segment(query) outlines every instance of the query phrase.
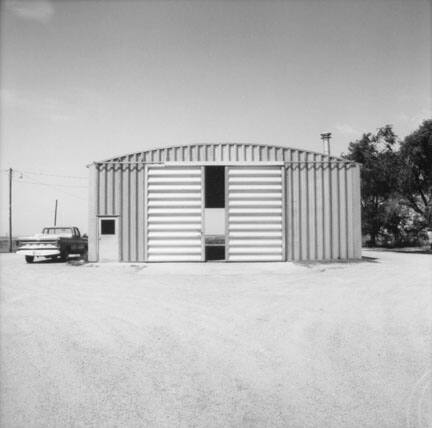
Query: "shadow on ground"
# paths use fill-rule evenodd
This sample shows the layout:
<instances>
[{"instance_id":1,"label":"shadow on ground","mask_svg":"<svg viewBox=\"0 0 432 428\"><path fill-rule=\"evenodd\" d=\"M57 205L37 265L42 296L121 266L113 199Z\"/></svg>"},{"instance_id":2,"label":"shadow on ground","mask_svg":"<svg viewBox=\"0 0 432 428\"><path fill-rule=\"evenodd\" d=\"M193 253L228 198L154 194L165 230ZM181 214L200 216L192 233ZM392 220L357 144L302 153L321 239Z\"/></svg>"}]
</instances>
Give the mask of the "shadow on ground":
<instances>
[{"instance_id":1,"label":"shadow on ground","mask_svg":"<svg viewBox=\"0 0 432 428\"><path fill-rule=\"evenodd\" d=\"M336 260L312 261L298 261L292 262L298 265L310 268L323 265L325 266L330 265L345 265L363 263L380 263L379 258L375 257L366 256L362 256L361 259L356 259L348 260L344 259Z\"/></svg>"},{"instance_id":2,"label":"shadow on ground","mask_svg":"<svg viewBox=\"0 0 432 428\"><path fill-rule=\"evenodd\" d=\"M374 257L364 256L362 256L361 260L358 261L360 262L364 262L375 263L379 263L378 258Z\"/></svg>"},{"instance_id":3,"label":"shadow on ground","mask_svg":"<svg viewBox=\"0 0 432 428\"><path fill-rule=\"evenodd\" d=\"M428 249L423 247L408 247L404 248L363 248L364 250L376 252L390 252L394 253L413 254L427 254L432 255L432 249Z\"/></svg>"},{"instance_id":4,"label":"shadow on ground","mask_svg":"<svg viewBox=\"0 0 432 428\"><path fill-rule=\"evenodd\" d=\"M73 265L77 265L78 264L80 265L86 263L80 256L73 256L66 259L68 260L63 260L58 258L52 259L48 258L38 259L34 260L32 264L60 264L65 263Z\"/></svg>"}]
</instances>

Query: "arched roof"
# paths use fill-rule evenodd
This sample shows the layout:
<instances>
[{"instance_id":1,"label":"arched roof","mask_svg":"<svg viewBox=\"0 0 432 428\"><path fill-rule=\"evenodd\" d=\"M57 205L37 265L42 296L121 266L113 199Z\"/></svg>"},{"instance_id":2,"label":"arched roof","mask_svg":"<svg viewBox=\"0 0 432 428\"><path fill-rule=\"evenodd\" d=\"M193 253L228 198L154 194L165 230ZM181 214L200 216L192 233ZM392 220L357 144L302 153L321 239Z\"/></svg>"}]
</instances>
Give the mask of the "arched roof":
<instances>
[{"instance_id":1,"label":"arched roof","mask_svg":"<svg viewBox=\"0 0 432 428\"><path fill-rule=\"evenodd\" d=\"M340 161L347 162L346 160L338 157L325 155L321 153L281 146L261 144L235 143L204 143L200 144L182 145L159 148L137 152L114 157L97 163L134 162L141 162L145 163L158 162L264 162L315 161Z\"/></svg>"}]
</instances>

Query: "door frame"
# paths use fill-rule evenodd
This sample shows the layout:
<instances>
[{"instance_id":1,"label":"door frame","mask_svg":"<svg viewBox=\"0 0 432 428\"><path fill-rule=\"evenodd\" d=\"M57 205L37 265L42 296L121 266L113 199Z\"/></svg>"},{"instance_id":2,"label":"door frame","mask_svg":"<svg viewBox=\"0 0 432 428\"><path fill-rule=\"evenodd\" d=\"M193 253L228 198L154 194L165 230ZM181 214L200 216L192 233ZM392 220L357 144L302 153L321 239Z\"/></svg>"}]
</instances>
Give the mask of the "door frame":
<instances>
[{"instance_id":1,"label":"door frame","mask_svg":"<svg viewBox=\"0 0 432 428\"><path fill-rule=\"evenodd\" d=\"M115 221L115 229L117 237L117 254L118 256L116 261L118 262L122 260L120 260L120 256L121 252L120 253L121 246L119 228L120 220L119 222L120 216L118 215L98 215L97 218L97 249L98 261L102 260L101 259L100 254L101 224L101 220L108 219L114 219Z\"/></svg>"},{"instance_id":2,"label":"door frame","mask_svg":"<svg viewBox=\"0 0 432 428\"><path fill-rule=\"evenodd\" d=\"M144 220L143 224L144 230L144 259L145 263L182 263L182 261L167 262L163 261L149 261L148 242L149 211L148 207L149 193L148 186L149 168L155 168L173 167L177 168L182 167L186 168L191 167L199 167L201 182L201 196L200 200L201 204L201 232L200 236L201 240L201 258L200 262L205 262L205 237L204 233L205 221L204 213L205 207L205 163L201 162L146 162L144 166ZM194 261L190 262L194 264Z\"/></svg>"},{"instance_id":3,"label":"door frame","mask_svg":"<svg viewBox=\"0 0 432 428\"><path fill-rule=\"evenodd\" d=\"M225 253L226 255L225 262L230 262L227 256L229 252L229 240L228 236L229 230L229 225L228 200L229 196L228 183L228 168L233 167L247 168L250 167L280 167L282 176L281 178L282 192L282 208L281 212L282 218L282 256L281 261L287 261L287 209L286 205L287 201L287 186L286 161L254 161L248 162L244 161L194 161L190 162L178 161L164 161L162 162L145 162L144 169L144 261L148 263L148 208L147 204L148 198L148 171L149 167L201 167L202 205L202 234L201 232L202 261L205 261L204 211L205 209L205 166L221 166L225 167ZM107 217L117 217L115 216L104 216ZM119 248L121 244L119 238Z\"/></svg>"},{"instance_id":4,"label":"door frame","mask_svg":"<svg viewBox=\"0 0 432 428\"><path fill-rule=\"evenodd\" d=\"M228 259L230 239L229 238L229 186L228 182L229 178L229 168L236 167L245 168L256 167L260 167L264 168L269 167L279 167L281 170L281 204L282 202L281 211L281 218L282 216L281 224L282 228L281 232L282 244L281 248L282 250L282 256L280 262L287 262L287 210L286 205L287 197L286 193L287 185L286 169L285 162L244 162L238 163L232 162L224 163L225 167L225 243L225 249L226 255L225 262L236 263Z\"/></svg>"}]
</instances>

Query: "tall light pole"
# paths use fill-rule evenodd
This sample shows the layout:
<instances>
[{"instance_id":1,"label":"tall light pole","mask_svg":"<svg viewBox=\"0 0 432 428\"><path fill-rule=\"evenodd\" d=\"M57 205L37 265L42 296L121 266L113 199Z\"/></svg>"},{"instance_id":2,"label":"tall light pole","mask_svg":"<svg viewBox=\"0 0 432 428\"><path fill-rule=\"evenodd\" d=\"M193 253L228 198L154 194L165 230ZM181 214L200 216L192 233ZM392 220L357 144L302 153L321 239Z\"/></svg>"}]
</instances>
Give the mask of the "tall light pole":
<instances>
[{"instance_id":1,"label":"tall light pole","mask_svg":"<svg viewBox=\"0 0 432 428\"><path fill-rule=\"evenodd\" d=\"M54 226L56 226L57 220L57 211L58 205L58 201L56 198L55 203L54 219Z\"/></svg>"},{"instance_id":2,"label":"tall light pole","mask_svg":"<svg viewBox=\"0 0 432 428\"><path fill-rule=\"evenodd\" d=\"M9 168L9 252L13 252L12 233L12 182L13 172L12 168Z\"/></svg>"}]
</instances>

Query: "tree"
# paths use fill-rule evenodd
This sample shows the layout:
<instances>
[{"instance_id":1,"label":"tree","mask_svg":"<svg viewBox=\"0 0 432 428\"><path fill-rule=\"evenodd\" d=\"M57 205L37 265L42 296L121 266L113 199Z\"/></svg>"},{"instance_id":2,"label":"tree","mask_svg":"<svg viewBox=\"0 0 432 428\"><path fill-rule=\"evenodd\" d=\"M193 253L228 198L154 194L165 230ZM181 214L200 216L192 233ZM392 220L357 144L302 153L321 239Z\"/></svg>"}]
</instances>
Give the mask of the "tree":
<instances>
[{"instance_id":1,"label":"tree","mask_svg":"<svg viewBox=\"0 0 432 428\"><path fill-rule=\"evenodd\" d=\"M392 129L392 125L386 125L378 129L377 134L366 133L358 140L349 144L349 153L343 157L362 164L361 175L362 233L370 235L370 245L376 245L377 239L379 235L384 233L387 225L394 231L397 227L396 220L402 221L402 219L395 215L394 209L389 209L389 204L395 194L397 181L398 166L398 156L394 149L397 138Z\"/></svg>"},{"instance_id":2,"label":"tree","mask_svg":"<svg viewBox=\"0 0 432 428\"><path fill-rule=\"evenodd\" d=\"M406 137L401 143L399 153L398 189L405 203L410 207L419 215L420 221L420 228L432 227L432 120L425 120L418 129Z\"/></svg>"}]
</instances>

